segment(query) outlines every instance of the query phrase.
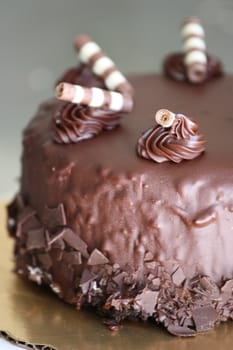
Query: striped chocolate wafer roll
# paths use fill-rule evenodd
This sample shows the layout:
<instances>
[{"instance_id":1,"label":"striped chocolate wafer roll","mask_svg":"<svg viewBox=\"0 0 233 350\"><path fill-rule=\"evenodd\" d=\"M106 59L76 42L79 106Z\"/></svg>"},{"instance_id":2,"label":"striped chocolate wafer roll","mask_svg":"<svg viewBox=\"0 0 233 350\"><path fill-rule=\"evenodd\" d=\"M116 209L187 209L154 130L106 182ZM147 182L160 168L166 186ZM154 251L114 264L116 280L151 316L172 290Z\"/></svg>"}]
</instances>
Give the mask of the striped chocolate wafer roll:
<instances>
[{"instance_id":1,"label":"striped chocolate wafer roll","mask_svg":"<svg viewBox=\"0 0 233 350\"><path fill-rule=\"evenodd\" d=\"M184 41L183 49L184 53L184 63L187 68L187 72L188 78L191 82L195 83L199 83L203 82L206 78L207 72L207 60L205 38L205 34L200 22L197 18L193 17L189 17L191 18L186 19L183 25L181 34Z\"/></svg>"},{"instance_id":2,"label":"striped chocolate wafer roll","mask_svg":"<svg viewBox=\"0 0 233 350\"><path fill-rule=\"evenodd\" d=\"M91 87L93 88L86 88L79 85L75 85L63 82L59 84L56 88L56 97L59 99L88 106L90 107L99 108L103 107L107 108L112 111L121 112L131 112L133 105L133 101L131 95L124 95L118 92L104 90L99 88Z\"/></svg>"},{"instance_id":3,"label":"striped chocolate wafer roll","mask_svg":"<svg viewBox=\"0 0 233 350\"><path fill-rule=\"evenodd\" d=\"M117 69L114 62L108 57L106 55L102 50L96 43L91 40L91 38L85 35L79 35L75 41L75 46L79 53L79 57L82 62L91 66L94 73L103 79L107 88L110 90L118 91L122 93L127 93L132 94L133 90L132 86L127 80L125 76Z\"/></svg>"}]
</instances>

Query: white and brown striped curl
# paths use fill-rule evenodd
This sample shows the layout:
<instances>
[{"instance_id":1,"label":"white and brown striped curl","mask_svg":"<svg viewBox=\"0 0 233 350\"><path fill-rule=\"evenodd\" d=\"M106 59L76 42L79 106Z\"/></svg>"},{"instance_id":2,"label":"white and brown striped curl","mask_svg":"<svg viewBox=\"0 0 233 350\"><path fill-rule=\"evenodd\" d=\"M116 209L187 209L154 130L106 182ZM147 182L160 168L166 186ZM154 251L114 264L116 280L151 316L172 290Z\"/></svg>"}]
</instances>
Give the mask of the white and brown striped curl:
<instances>
[{"instance_id":1,"label":"white and brown striped curl","mask_svg":"<svg viewBox=\"0 0 233 350\"><path fill-rule=\"evenodd\" d=\"M118 92L104 90L99 88L91 87L93 88L86 88L79 85L75 85L63 82L56 87L56 97L61 100L67 101L95 108L106 108L110 110L116 112L130 112L133 107L133 101L131 95L124 95Z\"/></svg>"},{"instance_id":2,"label":"white and brown striped curl","mask_svg":"<svg viewBox=\"0 0 233 350\"><path fill-rule=\"evenodd\" d=\"M204 30L198 18L191 17L186 19L182 27L181 34L184 42L183 46L184 56L184 63L186 67L188 79L193 83L199 83L203 82L206 78L207 74L207 59L205 39L205 35Z\"/></svg>"},{"instance_id":3,"label":"white and brown striped curl","mask_svg":"<svg viewBox=\"0 0 233 350\"><path fill-rule=\"evenodd\" d=\"M79 58L81 62L90 65L93 71L97 76L101 77L104 81L106 86L109 90L118 91L124 94L133 94L133 89L131 85L126 78L117 68L115 64L102 50L96 43L92 41L90 37L86 35L81 35L76 38L75 43L75 47L79 54Z\"/></svg>"}]
</instances>

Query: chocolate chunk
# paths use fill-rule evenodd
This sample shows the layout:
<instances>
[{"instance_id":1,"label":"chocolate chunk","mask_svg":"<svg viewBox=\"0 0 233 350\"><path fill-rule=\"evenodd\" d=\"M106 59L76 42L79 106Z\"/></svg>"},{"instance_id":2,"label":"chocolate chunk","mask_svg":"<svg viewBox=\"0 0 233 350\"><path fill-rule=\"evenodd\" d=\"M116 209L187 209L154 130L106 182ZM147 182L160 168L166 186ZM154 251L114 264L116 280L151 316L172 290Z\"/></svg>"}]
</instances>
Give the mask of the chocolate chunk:
<instances>
[{"instance_id":1,"label":"chocolate chunk","mask_svg":"<svg viewBox=\"0 0 233 350\"><path fill-rule=\"evenodd\" d=\"M124 279L127 275L127 273L123 271L124 272L122 272L117 275L113 277L113 281L119 286L121 287L124 281Z\"/></svg>"},{"instance_id":2,"label":"chocolate chunk","mask_svg":"<svg viewBox=\"0 0 233 350\"><path fill-rule=\"evenodd\" d=\"M46 228L53 232L55 230L59 227L62 227L67 225L67 222L63 204L59 204L58 207L54 208L50 208L46 206L45 207L42 216L42 221Z\"/></svg>"},{"instance_id":3,"label":"chocolate chunk","mask_svg":"<svg viewBox=\"0 0 233 350\"><path fill-rule=\"evenodd\" d=\"M49 246L50 245L54 244L57 241L61 241L61 237L62 238L64 234L64 230L62 230L58 231L55 235L51 235L48 231L46 231L46 235Z\"/></svg>"},{"instance_id":4,"label":"chocolate chunk","mask_svg":"<svg viewBox=\"0 0 233 350\"><path fill-rule=\"evenodd\" d=\"M97 276L95 275L87 269L86 268L83 272L80 282L80 284L79 284L81 288L83 293L86 294L88 292L90 285L90 284Z\"/></svg>"},{"instance_id":5,"label":"chocolate chunk","mask_svg":"<svg viewBox=\"0 0 233 350\"><path fill-rule=\"evenodd\" d=\"M106 264L110 261L97 249L94 249L91 254L88 260L87 265L99 265Z\"/></svg>"},{"instance_id":6,"label":"chocolate chunk","mask_svg":"<svg viewBox=\"0 0 233 350\"><path fill-rule=\"evenodd\" d=\"M38 252L37 257L39 261L39 262L43 268L47 271L51 268L52 264L52 261L48 253L39 253Z\"/></svg>"},{"instance_id":7,"label":"chocolate chunk","mask_svg":"<svg viewBox=\"0 0 233 350\"><path fill-rule=\"evenodd\" d=\"M193 318L195 325L197 331L205 331L210 329L213 328L214 325L218 318L218 314L216 310L213 307L209 306L202 306L204 307L199 307L193 310Z\"/></svg>"},{"instance_id":8,"label":"chocolate chunk","mask_svg":"<svg viewBox=\"0 0 233 350\"><path fill-rule=\"evenodd\" d=\"M29 218L23 223L22 223L21 227L22 233L27 233L28 231L41 228L41 224L38 219L35 215L31 215L33 216L29 216L31 217Z\"/></svg>"},{"instance_id":9,"label":"chocolate chunk","mask_svg":"<svg viewBox=\"0 0 233 350\"><path fill-rule=\"evenodd\" d=\"M181 267L178 267L176 271L172 274L172 279L175 285L180 286L186 278Z\"/></svg>"},{"instance_id":10,"label":"chocolate chunk","mask_svg":"<svg viewBox=\"0 0 233 350\"><path fill-rule=\"evenodd\" d=\"M16 235L17 237L21 237L23 232L26 232L27 234L27 230L37 228L39 228L34 226L36 225L27 225L25 224L31 221L31 220L36 214L35 210L29 207L27 207L19 214L18 218L18 222L17 226Z\"/></svg>"},{"instance_id":11,"label":"chocolate chunk","mask_svg":"<svg viewBox=\"0 0 233 350\"><path fill-rule=\"evenodd\" d=\"M83 272L80 282L80 285L85 283L93 281L96 277L96 275L95 275L90 271L87 269L86 268Z\"/></svg>"},{"instance_id":12,"label":"chocolate chunk","mask_svg":"<svg viewBox=\"0 0 233 350\"><path fill-rule=\"evenodd\" d=\"M187 327L184 327L173 324L169 324L167 328L168 331L173 335L181 337L192 337L196 335L196 332L193 330Z\"/></svg>"},{"instance_id":13,"label":"chocolate chunk","mask_svg":"<svg viewBox=\"0 0 233 350\"><path fill-rule=\"evenodd\" d=\"M220 292L218 286L208 277L205 276L200 279L200 283L201 287L202 287L209 292L211 300L218 300L220 297Z\"/></svg>"},{"instance_id":14,"label":"chocolate chunk","mask_svg":"<svg viewBox=\"0 0 233 350\"><path fill-rule=\"evenodd\" d=\"M152 291L146 288L145 288L142 293L137 296L136 299L137 304L141 306L142 310L150 316L155 312L155 306L156 306L159 293L160 292L154 291Z\"/></svg>"},{"instance_id":15,"label":"chocolate chunk","mask_svg":"<svg viewBox=\"0 0 233 350\"><path fill-rule=\"evenodd\" d=\"M39 249L45 248L46 247L46 243L44 234L44 230L43 228L39 228L39 229L32 230L28 232L26 246L28 250Z\"/></svg>"},{"instance_id":16,"label":"chocolate chunk","mask_svg":"<svg viewBox=\"0 0 233 350\"><path fill-rule=\"evenodd\" d=\"M49 253L52 260L53 261L61 261L63 256L63 250L62 250L59 248L52 248Z\"/></svg>"},{"instance_id":17,"label":"chocolate chunk","mask_svg":"<svg viewBox=\"0 0 233 350\"><path fill-rule=\"evenodd\" d=\"M233 280L229 280L224 283L224 284L221 288L221 294L223 301L225 301L231 297L232 297L233 287Z\"/></svg>"},{"instance_id":18,"label":"chocolate chunk","mask_svg":"<svg viewBox=\"0 0 233 350\"><path fill-rule=\"evenodd\" d=\"M81 254L80 252L64 252L63 255L63 262L68 265L80 265L82 263L82 259Z\"/></svg>"},{"instance_id":19,"label":"chocolate chunk","mask_svg":"<svg viewBox=\"0 0 233 350\"><path fill-rule=\"evenodd\" d=\"M64 240L69 246L78 251L80 251L83 256L83 257L88 258L89 256L88 252L87 251L87 244L76 234L70 229L69 228L65 228L63 231L63 238Z\"/></svg>"}]
</instances>

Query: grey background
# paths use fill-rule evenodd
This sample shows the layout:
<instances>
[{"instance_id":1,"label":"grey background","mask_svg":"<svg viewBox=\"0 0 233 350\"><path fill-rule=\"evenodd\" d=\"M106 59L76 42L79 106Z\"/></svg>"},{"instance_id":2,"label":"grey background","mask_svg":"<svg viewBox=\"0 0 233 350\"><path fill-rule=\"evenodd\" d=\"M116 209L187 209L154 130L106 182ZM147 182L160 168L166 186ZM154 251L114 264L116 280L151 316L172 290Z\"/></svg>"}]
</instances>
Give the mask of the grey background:
<instances>
[{"instance_id":1,"label":"grey background","mask_svg":"<svg viewBox=\"0 0 233 350\"><path fill-rule=\"evenodd\" d=\"M125 73L159 71L162 59L167 53L181 49L181 42L179 31L180 25L184 17L192 15L199 16L203 23L206 31L208 49L222 59L228 72L233 70L233 47L232 43L233 33L233 0L91 0L0 0L0 98L0 195L14 191L20 171L21 135L22 129L36 110L39 103L53 94L53 85L55 80L67 68L73 66L77 63L77 58L72 45L76 34L85 33L91 35Z\"/></svg>"}]
</instances>

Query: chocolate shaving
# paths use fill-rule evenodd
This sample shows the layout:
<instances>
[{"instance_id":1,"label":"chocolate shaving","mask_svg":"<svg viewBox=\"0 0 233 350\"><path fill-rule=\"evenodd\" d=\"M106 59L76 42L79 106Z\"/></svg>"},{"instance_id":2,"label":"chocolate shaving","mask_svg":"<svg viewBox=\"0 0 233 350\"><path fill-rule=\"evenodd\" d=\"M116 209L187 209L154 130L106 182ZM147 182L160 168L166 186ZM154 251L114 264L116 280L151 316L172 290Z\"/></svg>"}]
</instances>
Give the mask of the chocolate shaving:
<instances>
[{"instance_id":1,"label":"chocolate shaving","mask_svg":"<svg viewBox=\"0 0 233 350\"><path fill-rule=\"evenodd\" d=\"M88 258L89 256L88 252L87 251L87 244L76 234L70 229L69 228L65 228L63 231L63 238L64 240L69 246L78 251L80 251L83 256L83 257Z\"/></svg>"},{"instance_id":2,"label":"chocolate shaving","mask_svg":"<svg viewBox=\"0 0 233 350\"><path fill-rule=\"evenodd\" d=\"M46 206L45 207L42 216L42 221L45 226L48 230L52 232L56 230L57 228L62 227L67 225L67 222L64 208L63 204L59 204L58 207L54 208L50 208Z\"/></svg>"},{"instance_id":3,"label":"chocolate shaving","mask_svg":"<svg viewBox=\"0 0 233 350\"><path fill-rule=\"evenodd\" d=\"M30 230L28 233L27 241L26 246L29 251L35 249L45 248L46 247L46 243L45 239L44 230L43 228L38 228L40 229Z\"/></svg>"},{"instance_id":4,"label":"chocolate shaving","mask_svg":"<svg viewBox=\"0 0 233 350\"><path fill-rule=\"evenodd\" d=\"M107 264L109 261L98 249L94 249L91 254L88 260L87 265L96 265Z\"/></svg>"},{"instance_id":5,"label":"chocolate shaving","mask_svg":"<svg viewBox=\"0 0 233 350\"><path fill-rule=\"evenodd\" d=\"M186 277L185 276L181 267L178 267L176 271L172 274L172 279L175 285L180 286L184 281Z\"/></svg>"},{"instance_id":6,"label":"chocolate shaving","mask_svg":"<svg viewBox=\"0 0 233 350\"><path fill-rule=\"evenodd\" d=\"M216 310L211 306L202 306L204 307L195 308L193 311L193 318L196 328L196 330L201 332L207 330L212 329L218 318L218 314Z\"/></svg>"},{"instance_id":7,"label":"chocolate shaving","mask_svg":"<svg viewBox=\"0 0 233 350\"><path fill-rule=\"evenodd\" d=\"M80 286L82 290L82 291L85 295L88 291L90 286L90 284L94 279L95 281L96 275L91 272L87 269L86 268L83 272L80 282Z\"/></svg>"},{"instance_id":8,"label":"chocolate shaving","mask_svg":"<svg viewBox=\"0 0 233 350\"><path fill-rule=\"evenodd\" d=\"M152 291L146 288L145 288L141 294L140 294L136 297L136 301L138 304L142 309L145 312L150 316L152 316L155 311L155 307L157 303L159 292L155 291Z\"/></svg>"},{"instance_id":9,"label":"chocolate shaving","mask_svg":"<svg viewBox=\"0 0 233 350\"><path fill-rule=\"evenodd\" d=\"M63 255L63 260L65 264L73 266L71 265L80 265L82 263L82 259L81 254L80 252L64 252Z\"/></svg>"},{"instance_id":10,"label":"chocolate shaving","mask_svg":"<svg viewBox=\"0 0 233 350\"><path fill-rule=\"evenodd\" d=\"M233 287L233 280L229 280L225 282L221 289L221 295L224 301L225 301L230 298L232 297Z\"/></svg>"}]
</instances>

